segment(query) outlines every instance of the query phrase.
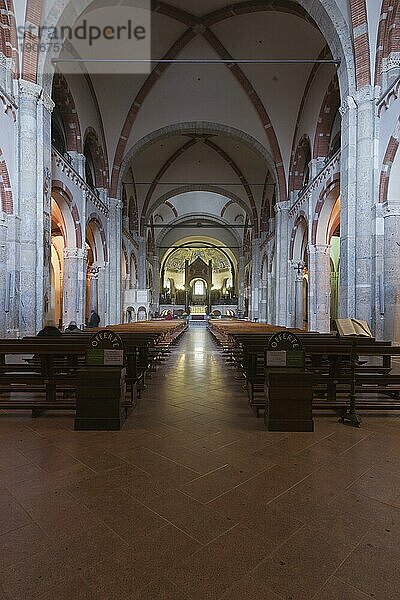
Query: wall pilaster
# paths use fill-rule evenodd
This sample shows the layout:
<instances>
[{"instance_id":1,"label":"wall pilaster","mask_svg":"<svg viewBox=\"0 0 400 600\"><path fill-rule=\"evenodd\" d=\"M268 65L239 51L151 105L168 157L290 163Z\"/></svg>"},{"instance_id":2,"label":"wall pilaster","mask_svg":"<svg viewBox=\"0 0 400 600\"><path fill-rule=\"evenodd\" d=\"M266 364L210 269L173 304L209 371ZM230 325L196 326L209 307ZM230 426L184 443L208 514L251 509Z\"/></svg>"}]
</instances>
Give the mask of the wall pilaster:
<instances>
[{"instance_id":1,"label":"wall pilaster","mask_svg":"<svg viewBox=\"0 0 400 600\"><path fill-rule=\"evenodd\" d=\"M384 272L383 276L384 294L384 329L383 333L386 340L392 340L400 342L400 197L398 201L394 201L384 204L383 208L384 228Z\"/></svg>"},{"instance_id":2,"label":"wall pilaster","mask_svg":"<svg viewBox=\"0 0 400 600\"><path fill-rule=\"evenodd\" d=\"M276 291L275 318L276 324L284 326L291 325L288 321L289 316L288 305L288 278L289 256L289 202L280 202L275 205L276 219Z\"/></svg>"},{"instance_id":3,"label":"wall pilaster","mask_svg":"<svg viewBox=\"0 0 400 600\"><path fill-rule=\"evenodd\" d=\"M108 321L111 325L122 321L122 271L121 267L122 263L122 204L117 199L109 198L109 214L107 230L108 234L109 262L108 275L109 279L108 294Z\"/></svg>"},{"instance_id":4,"label":"wall pilaster","mask_svg":"<svg viewBox=\"0 0 400 600\"><path fill-rule=\"evenodd\" d=\"M317 331L322 333L330 331L330 254L328 245L313 245L309 247L309 329L312 331Z\"/></svg>"},{"instance_id":5,"label":"wall pilaster","mask_svg":"<svg viewBox=\"0 0 400 600\"><path fill-rule=\"evenodd\" d=\"M85 274L86 252L80 248L64 248L64 255L63 300L63 327L67 326L72 321L76 321L78 325L84 323L85 319L85 283L83 275Z\"/></svg>"}]
</instances>

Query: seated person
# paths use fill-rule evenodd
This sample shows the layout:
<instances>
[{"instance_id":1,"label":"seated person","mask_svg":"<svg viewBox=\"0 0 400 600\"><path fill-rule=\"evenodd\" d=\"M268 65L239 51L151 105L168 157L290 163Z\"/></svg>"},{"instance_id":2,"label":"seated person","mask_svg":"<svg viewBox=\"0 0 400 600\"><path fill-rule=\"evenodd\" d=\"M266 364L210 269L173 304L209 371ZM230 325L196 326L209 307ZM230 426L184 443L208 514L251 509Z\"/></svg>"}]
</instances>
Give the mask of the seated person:
<instances>
[{"instance_id":1,"label":"seated person","mask_svg":"<svg viewBox=\"0 0 400 600\"><path fill-rule=\"evenodd\" d=\"M65 333L81 333L81 329L78 327L76 322L75 321L71 321L68 326L65 330Z\"/></svg>"},{"instance_id":2,"label":"seated person","mask_svg":"<svg viewBox=\"0 0 400 600\"><path fill-rule=\"evenodd\" d=\"M61 331L57 328L54 322L50 322L46 323L45 327L37 333L37 337L61 337L62 335Z\"/></svg>"}]
</instances>

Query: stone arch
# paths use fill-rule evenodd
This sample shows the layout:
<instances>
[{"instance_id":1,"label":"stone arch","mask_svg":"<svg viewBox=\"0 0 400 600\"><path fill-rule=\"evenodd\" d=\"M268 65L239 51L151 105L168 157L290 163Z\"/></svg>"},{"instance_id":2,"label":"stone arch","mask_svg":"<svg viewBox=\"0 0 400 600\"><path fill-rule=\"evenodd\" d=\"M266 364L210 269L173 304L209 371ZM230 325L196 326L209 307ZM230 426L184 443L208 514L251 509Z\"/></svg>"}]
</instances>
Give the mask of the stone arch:
<instances>
[{"instance_id":1,"label":"stone arch","mask_svg":"<svg viewBox=\"0 0 400 600\"><path fill-rule=\"evenodd\" d=\"M62 182L58 180L52 180L52 194L56 195L55 199L65 217L66 230L68 246L80 248L82 247L82 230L80 217L78 209L75 203L74 203L72 194L68 187Z\"/></svg>"},{"instance_id":2,"label":"stone arch","mask_svg":"<svg viewBox=\"0 0 400 600\"><path fill-rule=\"evenodd\" d=\"M80 123L75 104L74 99L64 76L60 73L56 73L53 80L53 91L52 98L59 110L63 121L67 145L67 151L74 151L79 153L83 152Z\"/></svg>"},{"instance_id":3,"label":"stone arch","mask_svg":"<svg viewBox=\"0 0 400 600\"><path fill-rule=\"evenodd\" d=\"M8 167L4 156L0 148L0 190L1 208L5 213L9 214L13 214L13 196L8 168Z\"/></svg>"},{"instance_id":4,"label":"stone arch","mask_svg":"<svg viewBox=\"0 0 400 600\"><path fill-rule=\"evenodd\" d=\"M330 136L335 117L340 105L340 97L338 81L336 76L329 85L322 104L319 115L314 139L313 158L325 158L328 156L330 145Z\"/></svg>"},{"instance_id":5,"label":"stone arch","mask_svg":"<svg viewBox=\"0 0 400 600\"><path fill-rule=\"evenodd\" d=\"M321 193L318 201L316 205L311 234L312 244L319 244L324 245L328 244L328 231L330 219L334 205L340 195L340 174L337 173L328 181L325 188Z\"/></svg>"},{"instance_id":6,"label":"stone arch","mask_svg":"<svg viewBox=\"0 0 400 600\"><path fill-rule=\"evenodd\" d=\"M108 169L102 144L100 143L96 132L93 127L88 127L85 132L83 148L88 147L92 156L94 169L94 182L96 187L106 189L108 186Z\"/></svg>"},{"instance_id":7,"label":"stone arch","mask_svg":"<svg viewBox=\"0 0 400 600\"><path fill-rule=\"evenodd\" d=\"M391 169L397 153L400 141L400 117L397 122L395 130L390 139L385 153L381 170L379 196L379 202L382 203L386 202L388 194Z\"/></svg>"},{"instance_id":8,"label":"stone arch","mask_svg":"<svg viewBox=\"0 0 400 600\"><path fill-rule=\"evenodd\" d=\"M290 174L289 187L289 192L296 190L301 190L304 184L304 174L312 157L310 140L307 134L304 134L299 141L294 156Z\"/></svg>"},{"instance_id":9,"label":"stone arch","mask_svg":"<svg viewBox=\"0 0 400 600\"><path fill-rule=\"evenodd\" d=\"M272 156L266 148L252 136L238 129L215 122L200 121L198 122L185 122L173 124L152 132L144 137L134 144L126 154L119 170L118 181L116 191L117 196L121 193L122 181L127 170L134 156L142 152L155 143L161 140L178 135L205 135L220 134L230 138L238 140L254 152L263 160L267 163L268 168L273 175L276 183L276 171L274 162Z\"/></svg>"},{"instance_id":10,"label":"stone arch","mask_svg":"<svg viewBox=\"0 0 400 600\"><path fill-rule=\"evenodd\" d=\"M99 216L95 213L91 213L88 217L86 227L86 231L91 230L93 235L94 247L95 252L96 250L95 263L104 263L108 262L108 252L106 238L106 234L103 225Z\"/></svg>"},{"instance_id":11,"label":"stone arch","mask_svg":"<svg viewBox=\"0 0 400 600\"><path fill-rule=\"evenodd\" d=\"M308 224L306 215L302 210L296 220L293 227L291 235L289 252L289 256L290 260L302 260L304 252L304 238L306 235L306 244L308 240L307 238Z\"/></svg>"}]
</instances>

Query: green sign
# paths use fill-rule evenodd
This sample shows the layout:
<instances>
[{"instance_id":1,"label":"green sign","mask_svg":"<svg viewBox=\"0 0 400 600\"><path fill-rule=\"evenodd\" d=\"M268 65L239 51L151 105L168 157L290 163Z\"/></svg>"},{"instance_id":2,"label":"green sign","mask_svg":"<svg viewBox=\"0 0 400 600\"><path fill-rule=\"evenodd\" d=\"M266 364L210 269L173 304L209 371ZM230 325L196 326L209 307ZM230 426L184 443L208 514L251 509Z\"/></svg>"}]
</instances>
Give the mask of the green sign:
<instances>
[{"instance_id":1,"label":"green sign","mask_svg":"<svg viewBox=\"0 0 400 600\"><path fill-rule=\"evenodd\" d=\"M104 364L104 350L102 349L91 348L86 351L86 363L87 365L96 366L103 366Z\"/></svg>"}]
</instances>

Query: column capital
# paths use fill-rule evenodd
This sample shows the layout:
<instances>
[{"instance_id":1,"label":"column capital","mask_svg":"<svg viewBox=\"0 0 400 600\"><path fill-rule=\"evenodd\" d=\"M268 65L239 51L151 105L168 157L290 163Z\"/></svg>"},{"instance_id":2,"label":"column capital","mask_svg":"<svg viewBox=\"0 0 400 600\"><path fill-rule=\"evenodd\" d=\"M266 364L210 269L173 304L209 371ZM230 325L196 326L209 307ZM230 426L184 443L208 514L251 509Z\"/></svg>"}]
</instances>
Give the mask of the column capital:
<instances>
[{"instance_id":1,"label":"column capital","mask_svg":"<svg viewBox=\"0 0 400 600\"><path fill-rule=\"evenodd\" d=\"M63 255L64 259L85 259L87 256L87 251L86 249L78 248L74 248L66 247L65 249L64 247Z\"/></svg>"},{"instance_id":2,"label":"column capital","mask_svg":"<svg viewBox=\"0 0 400 600\"><path fill-rule=\"evenodd\" d=\"M400 216L400 199L396 200L391 200L382 204L382 214L383 218L398 216Z\"/></svg>"},{"instance_id":3,"label":"column capital","mask_svg":"<svg viewBox=\"0 0 400 600\"><path fill-rule=\"evenodd\" d=\"M55 106L55 104L52 99L46 91L42 89L42 91L39 99L42 104L47 111L47 112L51 114L52 113Z\"/></svg>"},{"instance_id":4,"label":"column capital","mask_svg":"<svg viewBox=\"0 0 400 600\"><path fill-rule=\"evenodd\" d=\"M284 212L284 211L288 212L290 208L290 201L280 201L282 202L277 202L274 207L275 212L277 213Z\"/></svg>"},{"instance_id":5,"label":"column capital","mask_svg":"<svg viewBox=\"0 0 400 600\"><path fill-rule=\"evenodd\" d=\"M33 101L38 102L43 90L41 86L29 81L21 79L19 82L19 97L27 99Z\"/></svg>"},{"instance_id":6,"label":"column capital","mask_svg":"<svg viewBox=\"0 0 400 600\"><path fill-rule=\"evenodd\" d=\"M330 247L330 245L324 244L317 244L313 245L309 245L308 248L311 255L311 253L318 254L329 255Z\"/></svg>"}]
</instances>

